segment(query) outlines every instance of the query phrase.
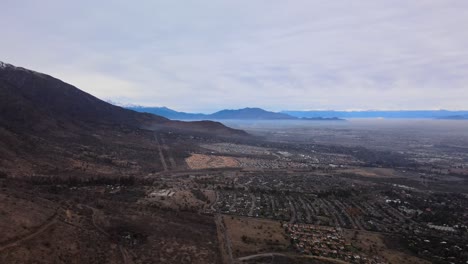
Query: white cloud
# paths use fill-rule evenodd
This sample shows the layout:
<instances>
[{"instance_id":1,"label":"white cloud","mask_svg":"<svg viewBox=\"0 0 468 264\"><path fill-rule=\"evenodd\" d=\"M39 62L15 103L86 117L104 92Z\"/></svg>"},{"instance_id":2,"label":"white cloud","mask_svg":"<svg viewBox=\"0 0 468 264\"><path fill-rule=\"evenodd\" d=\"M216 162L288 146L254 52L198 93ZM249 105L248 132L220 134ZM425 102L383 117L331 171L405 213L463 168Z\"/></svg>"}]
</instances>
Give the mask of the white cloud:
<instances>
[{"instance_id":1,"label":"white cloud","mask_svg":"<svg viewBox=\"0 0 468 264\"><path fill-rule=\"evenodd\" d=\"M3 21L8 21L8 26L0 28L0 60L31 68L57 76L101 98L148 105L163 105L186 111L213 111L222 108L238 108L248 106L258 106L273 110L296 109L463 109L468 101L468 34L464 27L468 24L468 2L463 0L431 1L277 1L141 1L131 4L127 1L85 1L69 2L54 0L39 1L6 1Z\"/></svg>"}]
</instances>

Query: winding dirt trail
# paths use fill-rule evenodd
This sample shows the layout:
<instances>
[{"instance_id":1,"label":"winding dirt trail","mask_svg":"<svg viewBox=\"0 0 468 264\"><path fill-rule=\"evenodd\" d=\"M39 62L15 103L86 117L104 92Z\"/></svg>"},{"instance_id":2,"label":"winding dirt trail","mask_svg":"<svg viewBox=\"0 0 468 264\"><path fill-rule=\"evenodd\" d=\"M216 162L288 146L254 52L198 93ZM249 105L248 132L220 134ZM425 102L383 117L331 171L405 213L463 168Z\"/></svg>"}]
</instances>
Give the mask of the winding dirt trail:
<instances>
[{"instance_id":1,"label":"winding dirt trail","mask_svg":"<svg viewBox=\"0 0 468 264\"><path fill-rule=\"evenodd\" d=\"M170 166L171 164L171 169L173 169L177 168L177 165L173 157L169 147L166 143L166 142L163 136L160 136L161 141L163 149L166 150L167 155L169 160Z\"/></svg>"},{"instance_id":2,"label":"winding dirt trail","mask_svg":"<svg viewBox=\"0 0 468 264\"><path fill-rule=\"evenodd\" d=\"M58 212L61 209L58 209L51 218L39 226L36 227L34 231L24 236L14 240L15 241L7 241L6 244L0 244L0 252L1 252L7 249L18 246L22 243L32 239L36 237L41 234L53 225L57 223L59 215Z\"/></svg>"},{"instance_id":3,"label":"winding dirt trail","mask_svg":"<svg viewBox=\"0 0 468 264\"><path fill-rule=\"evenodd\" d=\"M96 229L97 230L104 235L109 238L110 236L110 234L103 229L97 225L95 217L96 211L97 209L87 205L83 205L86 207L92 210L92 223L93 225ZM122 245L118 245L122 258L122 262L125 264L131 264L133 263L128 256L128 252Z\"/></svg>"},{"instance_id":4,"label":"winding dirt trail","mask_svg":"<svg viewBox=\"0 0 468 264\"><path fill-rule=\"evenodd\" d=\"M160 142L159 141L156 133L154 133L154 140L156 143L161 162L163 166L164 171L168 171L168 167L166 162L165 159Z\"/></svg>"},{"instance_id":5,"label":"winding dirt trail","mask_svg":"<svg viewBox=\"0 0 468 264\"><path fill-rule=\"evenodd\" d=\"M220 246L221 253L223 258L223 262L226 264L235 264L232 252L232 247L230 239L225 225L221 215L217 214L215 217L216 226L217 226L218 235L218 239Z\"/></svg>"}]
</instances>

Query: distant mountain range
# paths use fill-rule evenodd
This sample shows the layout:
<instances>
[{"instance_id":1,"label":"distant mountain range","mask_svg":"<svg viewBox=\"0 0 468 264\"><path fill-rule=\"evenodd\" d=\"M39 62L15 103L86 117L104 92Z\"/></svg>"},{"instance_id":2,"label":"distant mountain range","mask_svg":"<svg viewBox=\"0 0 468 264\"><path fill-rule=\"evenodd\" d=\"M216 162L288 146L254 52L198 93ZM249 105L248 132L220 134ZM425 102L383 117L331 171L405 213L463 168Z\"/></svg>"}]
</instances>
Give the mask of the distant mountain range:
<instances>
[{"instance_id":1,"label":"distant mountain range","mask_svg":"<svg viewBox=\"0 0 468 264\"><path fill-rule=\"evenodd\" d=\"M439 119L454 120L468 120L468 115L462 116L464 115L454 115L452 116L447 116L436 118Z\"/></svg>"},{"instance_id":2,"label":"distant mountain range","mask_svg":"<svg viewBox=\"0 0 468 264\"><path fill-rule=\"evenodd\" d=\"M289 111L273 112L258 108L246 108L234 110L222 110L211 114L193 113L181 112L164 107L125 106L127 108L139 112L151 113L171 119L182 120L220 120L227 119L250 120L322 120L326 121L333 120L343 120L349 118L361 118L414 119L437 119L460 120L468 120L468 110L457 111L441 110L410 110L388 111L375 110L359 111L344 111L322 110L300 111Z\"/></svg>"},{"instance_id":3,"label":"distant mountain range","mask_svg":"<svg viewBox=\"0 0 468 264\"><path fill-rule=\"evenodd\" d=\"M282 111L282 113L297 117L313 118L320 117L327 118L331 117L344 118L399 118L406 119L411 118L418 119L458 119L456 120L464 119L468 119L468 111L466 110L459 111L439 110L410 110L388 111L373 110L363 111L329 111L314 110L310 111Z\"/></svg>"},{"instance_id":4,"label":"distant mountain range","mask_svg":"<svg viewBox=\"0 0 468 264\"><path fill-rule=\"evenodd\" d=\"M154 107L132 106L127 106L126 108L139 112L149 113L165 117L170 119L187 120L225 120L229 119L246 120L321 120L325 121L330 120L343 120L335 117L298 117L285 113L280 113L268 111L260 108L246 108L234 110L223 110L210 114L192 113L180 112L164 107Z\"/></svg>"}]
</instances>

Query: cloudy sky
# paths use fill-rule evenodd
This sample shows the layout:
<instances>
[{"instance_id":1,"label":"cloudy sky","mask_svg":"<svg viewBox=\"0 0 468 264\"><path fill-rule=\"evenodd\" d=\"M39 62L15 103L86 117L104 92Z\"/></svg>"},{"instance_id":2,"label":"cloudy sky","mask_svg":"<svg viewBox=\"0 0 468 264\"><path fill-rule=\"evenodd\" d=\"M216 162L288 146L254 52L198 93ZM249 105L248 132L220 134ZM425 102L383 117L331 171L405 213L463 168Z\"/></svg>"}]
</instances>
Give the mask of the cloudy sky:
<instances>
[{"instance_id":1,"label":"cloudy sky","mask_svg":"<svg viewBox=\"0 0 468 264\"><path fill-rule=\"evenodd\" d=\"M1 0L0 60L46 73L70 83L102 99L151 106L165 106L183 111L210 112L226 108L238 108L254 106L276 111L283 110L328 109L344 110L359 109L468 109L468 1L437 0L347 0L325 1L303 0L241 0L127 1Z\"/></svg>"}]
</instances>

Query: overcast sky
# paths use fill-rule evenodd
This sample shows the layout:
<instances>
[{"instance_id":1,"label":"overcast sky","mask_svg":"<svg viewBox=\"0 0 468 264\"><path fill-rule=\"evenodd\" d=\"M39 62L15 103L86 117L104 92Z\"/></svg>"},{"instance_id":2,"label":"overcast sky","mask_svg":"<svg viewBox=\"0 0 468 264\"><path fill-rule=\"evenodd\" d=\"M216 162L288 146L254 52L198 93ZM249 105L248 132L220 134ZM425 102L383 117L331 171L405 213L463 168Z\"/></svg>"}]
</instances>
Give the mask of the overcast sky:
<instances>
[{"instance_id":1,"label":"overcast sky","mask_svg":"<svg viewBox=\"0 0 468 264\"><path fill-rule=\"evenodd\" d=\"M324 109L348 110L356 109L468 109L468 1L433 0L364 0L354 1L272 0L258 1L254 0L130 1L0 0L0 61L29 68L55 76L102 99L151 106L164 106L183 111L210 112L226 108L261 107L272 111L287 110Z\"/></svg>"}]
</instances>

